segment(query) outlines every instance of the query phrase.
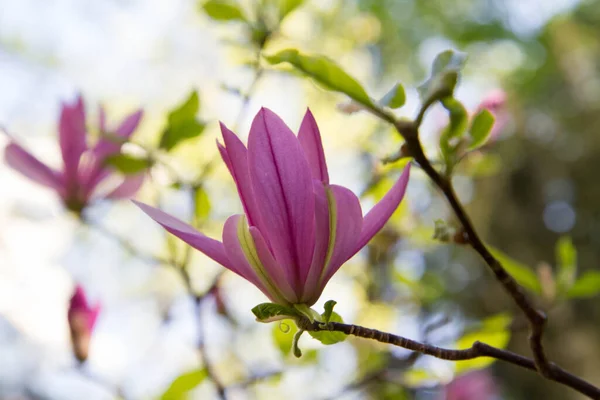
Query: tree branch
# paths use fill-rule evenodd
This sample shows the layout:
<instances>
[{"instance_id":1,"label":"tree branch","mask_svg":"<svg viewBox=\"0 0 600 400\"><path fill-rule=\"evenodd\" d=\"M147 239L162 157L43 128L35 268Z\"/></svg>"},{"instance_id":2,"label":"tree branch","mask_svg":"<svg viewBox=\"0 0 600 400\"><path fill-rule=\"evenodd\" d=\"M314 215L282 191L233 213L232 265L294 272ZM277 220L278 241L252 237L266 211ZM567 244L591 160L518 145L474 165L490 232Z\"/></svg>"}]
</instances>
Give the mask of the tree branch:
<instances>
[{"instance_id":1,"label":"tree branch","mask_svg":"<svg viewBox=\"0 0 600 400\"><path fill-rule=\"evenodd\" d=\"M385 332L356 325L335 322L323 323L316 321L311 323L307 318L299 318L297 322L299 328L307 331L335 331L396 346L441 359L452 361L469 360L482 357L489 357L537 372L536 364L534 360L512 352L494 347L482 342L476 341L470 348L458 350L444 348L416 341L400 336ZM546 378L567 386L593 399L600 399L600 389L554 364L549 362L548 367L552 373Z\"/></svg>"},{"instance_id":2,"label":"tree branch","mask_svg":"<svg viewBox=\"0 0 600 400\"><path fill-rule=\"evenodd\" d=\"M510 359L500 358L512 353L505 352L497 354L497 358L534 370L547 379L560 382L593 398L600 398L600 389L579 378L575 377L549 361L545 353L542 341L543 334L547 319L545 313L537 309L526 295L524 290L492 254L478 234L467 213L460 202L455 192L450 178L442 175L437 171L424 153L419 136L419 128L428 109L438 99L433 99L423 105L414 121L396 119L395 115L385 108L374 105L369 105L367 110L379 118L393 125L404 139L407 152L423 170L443 194L462 226L468 244L481 256L496 278L526 317L530 327L529 344L533 354L533 364L529 364L530 360L521 356L520 363L516 363L517 359ZM478 348L481 352L481 344L475 343L473 348ZM433 351L433 348L426 347L422 350ZM458 353L449 353L454 357ZM437 355L420 351L430 355Z\"/></svg>"}]
</instances>

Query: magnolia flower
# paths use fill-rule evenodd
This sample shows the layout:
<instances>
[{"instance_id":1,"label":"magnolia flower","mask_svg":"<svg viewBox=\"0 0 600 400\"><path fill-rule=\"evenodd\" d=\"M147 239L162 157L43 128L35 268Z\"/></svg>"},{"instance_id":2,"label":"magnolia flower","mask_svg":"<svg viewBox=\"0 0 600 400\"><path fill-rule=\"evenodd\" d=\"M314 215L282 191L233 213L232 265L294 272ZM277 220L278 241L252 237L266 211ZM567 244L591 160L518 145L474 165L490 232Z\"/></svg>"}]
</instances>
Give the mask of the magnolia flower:
<instances>
[{"instance_id":1,"label":"magnolia flower","mask_svg":"<svg viewBox=\"0 0 600 400\"><path fill-rule=\"evenodd\" d=\"M81 362L85 361L88 357L89 347L91 337L100 309L100 305L90 306L86 297L85 292L82 286L77 285L74 293L70 300L68 312L68 320L72 342L73 350L77 359Z\"/></svg>"},{"instance_id":2,"label":"magnolia flower","mask_svg":"<svg viewBox=\"0 0 600 400\"><path fill-rule=\"evenodd\" d=\"M5 160L7 164L28 178L57 192L67 208L79 212L92 201L100 198L111 199L119 199L132 197L142 185L144 178L143 174L125 177L120 183L109 190L99 188L100 184L112 175L113 171L106 163L106 158L119 153L123 142L129 138L139 123L142 115L141 110L135 112L124 119L114 132L108 132L106 128L104 110L100 108L99 130L102 136L92 148L87 142L87 134L83 99L79 97L73 105L63 104L59 125L59 140L64 166L62 171L56 171L40 161L13 140L9 144L5 150Z\"/></svg>"},{"instance_id":3,"label":"magnolia flower","mask_svg":"<svg viewBox=\"0 0 600 400\"><path fill-rule=\"evenodd\" d=\"M310 306L317 301L327 283L343 264L369 242L393 214L403 197L409 176L409 166L405 169L397 183L373 209L363 217L359 200L349 189L330 183L319 130L311 112L307 110L297 137L275 113L263 107L252 122L247 149L234 133L221 124L224 145L217 143L220 153L234 180L244 209L244 215L232 215L225 223L221 242L207 237L189 225L159 210L144 204L136 203L145 212L168 231L214 260L252 283L274 302L283 305L303 304Z\"/></svg>"}]
</instances>

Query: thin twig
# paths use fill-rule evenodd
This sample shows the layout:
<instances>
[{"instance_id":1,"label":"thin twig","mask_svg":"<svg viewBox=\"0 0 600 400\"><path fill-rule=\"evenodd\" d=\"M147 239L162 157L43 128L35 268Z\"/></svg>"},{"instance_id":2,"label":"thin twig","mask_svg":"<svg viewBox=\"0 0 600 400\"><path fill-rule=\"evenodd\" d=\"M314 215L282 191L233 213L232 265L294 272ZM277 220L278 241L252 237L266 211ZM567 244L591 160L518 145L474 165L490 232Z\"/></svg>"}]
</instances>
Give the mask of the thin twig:
<instances>
[{"instance_id":1,"label":"thin twig","mask_svg":"<svg viewBox=\"0 0 600 400\"><path fill-rule=\"evenodd\" d=\"M479 341L474 342L470 348L458 350L444 348L416 341L389 333L356 325L333 322L323 323L316 321L311 323L307 318L297 318L299 328L308 331L336 331L366 339L370 339L400 347L444 360L454 361L469 360L482 357L490 357L537 372L534 360L512 352L494 347ZM548 363L552 373L548 379L568 386L593 399L600 399L600 389L554 364Z\"/></svg>"}]
</instances>

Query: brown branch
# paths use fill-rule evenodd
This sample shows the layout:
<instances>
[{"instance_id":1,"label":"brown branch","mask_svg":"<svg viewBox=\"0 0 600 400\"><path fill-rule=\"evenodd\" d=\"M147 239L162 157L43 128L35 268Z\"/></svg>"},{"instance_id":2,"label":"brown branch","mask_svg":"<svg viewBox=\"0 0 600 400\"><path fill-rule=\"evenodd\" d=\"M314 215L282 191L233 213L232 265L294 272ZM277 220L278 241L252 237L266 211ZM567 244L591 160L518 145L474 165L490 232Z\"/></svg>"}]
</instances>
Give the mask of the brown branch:
<instances>
[{"instance_id":1,"label":"brown branch","mask_svg":"<svg viewBox=\"0 0 600 400\"><path fill-rule=\"evenodd\" d=\"M526 317L530 327L529 344L533 354L533 365L529 364L530 359L523 359L520 361L529 360L522 364L514 363L536 371L549 380L560 382L594 398L600 398L600 389L566 372L549 361L545 353L542 341L543 334L547 318L545 313L535 307L522 288L491 253L478 234L468 215L456 195L450 178L442 175L437 171L424 153L419 137L419 128L429 107L440 97L430 100L422 106L418 113L417 118L413 121L397 119L394 114L382 107L371 105L367 106L368 111L383 120L393 125L405 140L405 148L407 152L420 166L423 170L444 195L462 226L467 242L483 259L497 279ZM504 352L497 357L504 356L509 353Z\"/></svg>"},{"instance_id":2,"label":"brown branch","mask_svg":"<svg viewBox=\"0 0 600 400\"><path fill-rule=\"evenodd\" d=\"M456 216L462 225L466 238L471 246L483 259L497 279L526 316L530 324L530 335L529 339L537 369L545 378L551 378L552 370L549 366L549 362L545 354L542 343L542 336L546 321L546 315L541 311L536 309L526 295L523 289L491 253L477 233L468 215L456 195L450 179L441 175L432 165L424 153L418 135L416 124L404 123L396 123L395 125L399 132L405 137L409 152L414 159L445 196Z\"/></svg>"},{"instance_id":3,"label":"brown branch","mask_svg":"<svg viewBox=\"0 0 600 400\"><path fill-rule=\"evenodd\" d=\"M470 360L482 357L489 357L528 369L532 371L537 371L534 360L512 352L494 347L478 341L474 342L470 348L458 350L443 348L409 339L404 337L385 332L356 325L333 322L323 323L316 321L311 323L307 318L299 318L297 321L299 328L308 331L335 331L396 346L441 359L452 361ZM549 362L548 367L551 372L548 379L570 387L592 399L600 399L600 389L554 364Z\"/></svg>"}]
</instances>

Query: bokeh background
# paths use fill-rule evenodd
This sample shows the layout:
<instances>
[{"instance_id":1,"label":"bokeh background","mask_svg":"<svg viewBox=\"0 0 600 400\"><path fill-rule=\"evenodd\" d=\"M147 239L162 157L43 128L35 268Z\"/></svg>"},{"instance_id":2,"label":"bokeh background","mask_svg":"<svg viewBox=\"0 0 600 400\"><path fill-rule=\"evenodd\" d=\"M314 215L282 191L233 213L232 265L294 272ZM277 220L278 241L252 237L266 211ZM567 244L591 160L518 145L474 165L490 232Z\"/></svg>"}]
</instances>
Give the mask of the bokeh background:
<instances>
[{"instance_id":1,"label":"bokeh background","mask_svg":"<svg viewBox=\"0 0 600 400\"><path fill-rule=\"evenodd\" d=\"M228 272L220 278L218 296L208 295L197 310L177 268L151 258L185 253L130 202L101 202L86 210L87 225L65 211L56 196L0 164L0 399L158 399L179 375L211 366L232 399L579 399L577 394L527 371L497 363L473 377L469 386L485 388L473 397L452 397L450 382L476 365L457 365L356 339L325 347L306 335L300 342L306 356L298 360L288 353L291 336L286 325L256 323L249 309L266 299L248 283ZM407 88L407 104L398 115L413 116L419 105L415 88L426 76L436 53L451 48L467 52L469 58L456 96L473 112L488 94L501 88L506 94L506 120L497 139L458 169L455 184L483 239L541 276L542 292L534 298L550 315L545 344L552 360L592 382L600 384L600 309L592 287L584 298L568 299L553 292L552 271L556 269L555 244L561 235L570 235L577 251L578 276L598 269L600 234L600 135L600 2L569 0L429 0L314 1L305 1L287 17L263 46L263 55L290 47L330 56L364 84L373 97L382 95L398 80ZM43 160L58 166L57 121L61 103L83 93L90 123L96 121L101 103L113 124L137 108L144 108L144 118L132 141L150 148L156 147L168 113L196 90L201 98L198 116L206 123L205 131L162 157L138 197L188 221L195 210L185 187L173 183L201 178L207 198L200 226L210 236L219 238L224 218L242 209L231 181L217 154L218 121L223 121L245 139L254 114L263 106L273 109L296 131L307 106L313 111L321 129L332 182L345 185L361 196L363 208L369 209L398 175L402 162L383 167L379 160L400 146L398 135L366 112L348 116L337 108L345 96L324 91L309 80L257 62L257 37L239 21L217 21L206 14L199 2L184 0L0 0L0 125ZM511 350L528 354L526 323L472 250L432 240L435 219L453 220L444 202L415 167L405 201L384 231L334 277L316 308L330 298L339 301L336 309L347 321L450 347L475 337L503 343ZM71 351L66 312L75 282L81 283L102 309L86 365L78 366ZM223 269L196 252L188 265L194 292L203 296ZM434 157L440 130L447 121L442 108L431 110L421 133ZM186 394L193 399L218 398L209 376ZM240 1L249 15L278 1Z\"/></svg>"}]
</instances>

